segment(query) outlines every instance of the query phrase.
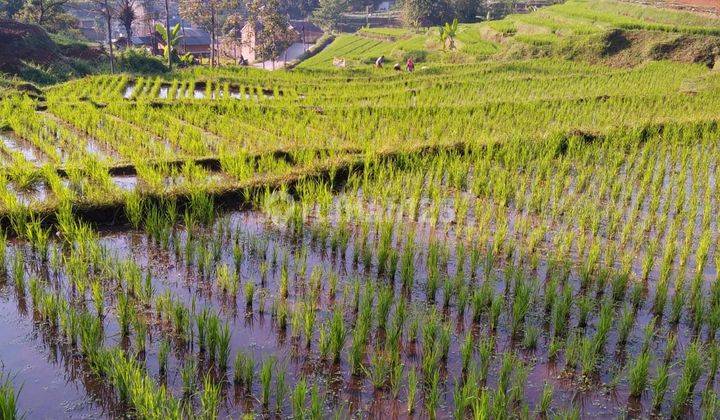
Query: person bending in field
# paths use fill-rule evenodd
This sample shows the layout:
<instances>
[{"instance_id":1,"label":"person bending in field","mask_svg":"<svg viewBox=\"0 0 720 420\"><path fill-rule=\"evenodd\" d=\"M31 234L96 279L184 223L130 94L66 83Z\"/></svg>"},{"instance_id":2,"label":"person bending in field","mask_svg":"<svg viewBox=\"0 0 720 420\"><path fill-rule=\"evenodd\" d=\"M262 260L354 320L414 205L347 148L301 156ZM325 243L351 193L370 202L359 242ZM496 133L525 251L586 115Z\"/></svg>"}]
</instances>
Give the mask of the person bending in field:
<instances>
[{"instance_id":1,"label":"person bending in field","mask_svg":"<svg viewBox=\"0 0 720 420\"><path fill-rule=\"evenodd\" d=\"M380 69L383 68L384 58L385 57L381 55L375 62L375 67Z\"/></svg>"},{"instance_id":2,"label":"person bending in field","mask_svg":"<svg viewBox=\"0 0 720 420\"><path fill-rule=\"evenodd\" d=\"M408 72L413 72L415 67L412 57L409 57L406 64L406 68Z\"/></svg>"},{"instance_id":3,"label":"person bending in field","mask_svg":"<svg viewBox=\"0 0 720 420\"><path fill-rule=\"evenodd\" d=\"M394 68L395 71L400 72L402 70L401 65L400 63L396 63L393 68Z\"/></svg>"}]
</instances>

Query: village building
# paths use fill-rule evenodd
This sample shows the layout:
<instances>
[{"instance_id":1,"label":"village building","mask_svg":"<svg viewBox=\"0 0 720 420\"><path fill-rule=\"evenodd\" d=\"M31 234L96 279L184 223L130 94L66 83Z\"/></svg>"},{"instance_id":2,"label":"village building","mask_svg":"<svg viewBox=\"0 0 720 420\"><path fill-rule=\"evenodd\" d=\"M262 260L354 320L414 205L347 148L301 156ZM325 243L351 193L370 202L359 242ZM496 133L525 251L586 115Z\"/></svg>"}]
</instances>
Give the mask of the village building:
<instances>
[{"instance_id":1,"label":"village building","mask_svg":"<svg viewBox=\"0 0 720 420\"><path fill-rule=\"evenodd\" d=\"M323 35L323 31L317 26L309 21L291 20L288 25L293 34L293 41L289 48L279 57L280 61L287 61L295 59L301 55ZM253 24L248 22L241 29L240 43L239 48L231 42L225 43L226 56L227 55L240 53L243 59L250 63L255 63L260 62L261 57L258 57L256 45L263 35L263 27L261 23L257 23Z\"/></svg>"},{"instance_id":2,"label":"village building","mask_svg":"<svg viewBox=\"0 0 720 420\"><path fill-rule=\"evenodd\" d=\"M209 58L211 54L211 35L206 31L200 28L192 27L182 26L180 30L181 37L177 45L177 51L179 55L190 54L197 58Z\"/></svg>"}]
</instances>

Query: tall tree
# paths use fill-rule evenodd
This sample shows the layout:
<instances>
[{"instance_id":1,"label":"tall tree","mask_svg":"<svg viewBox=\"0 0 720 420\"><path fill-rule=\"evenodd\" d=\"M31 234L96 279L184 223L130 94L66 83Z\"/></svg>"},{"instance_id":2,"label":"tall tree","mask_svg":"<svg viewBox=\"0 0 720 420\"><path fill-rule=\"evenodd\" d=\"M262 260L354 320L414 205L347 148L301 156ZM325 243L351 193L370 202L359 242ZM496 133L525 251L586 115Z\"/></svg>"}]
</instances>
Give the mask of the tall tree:
<instances>
[{"instance_id":1,"label":"tall tree","mask_svg":"<svg viewBox=\"0 0 720 420\"><path fill-rule=\"evenodd\" d=\"M430 26L451 20L451 8L447 0L402 0L402 14L403 18L408 25L415 26Z\"/></svg>"},{"instance_id":2,"label":"tall tree","mask_svg":"<svg viewBox=\"0 0 720 420\"><path fill-rule=\"evenodd\" d=\"M451 0L451 6L455 17L461 22L472 22L476 21L476 17L481 10L481 0Z\"/></svg>"},{"instance_id":3,"label":"tall tree","mask_svg":"<svg viewBox=\"0 0 720 420\"><path fill-rule=\"evenodd\" d=\"M22 21L39 25L44 26L49 22L53 20L64 11L64 7L70 0L27 0L20 11L19 18Z\"/></svg>"},{"instance_id":4,"label":"tall tree","mask_svg":"<svg viewBox=\"0 0 720 420\"><path fill-rule=\"evenodd\" d=\"M135 0L119 0L118 4L117 13L117 17L123 26L126 32L127 40L129 47L131 45L132 37L132 26L137 17L135 10Z\"/></svg>"},{"instance_id":5,"label":"tall tree","mask_svg":"<svg viewBox=\"0 0 720 420\"><path fill-rule=\"evenodd\" d=\"M336 30L341 20L342 14L348 10L349 5L348 0L320 0L318 8L312 13L311 20L326 31L332 31Z\"/></svg>"},{"instance_id":6,"label":"tall tree","mask_svg":"<svg viewBox=\"0 0 720 420\"><path fill-rule=\"evenodd\" d=\"M235 60L236 64L241 64L237 53L238 47L242 48L242 29L245 24L245 19L243 15L235 13L228 16L223 25L222 30L226 46L231 47L227 49L232 51L232 58Z\"/></svg>"},{"instance_id":7,"label":"tall tree","mask_svg":"<svg viewBox=\"0 0 720 420\"><path fill-rule=\"evenodd\" d=\"M297 33L291 29L286 15L281 12L278 0L267 0L262 3L258 0L254 0L248 6L248 12L249 22L255 29L255 52L263 61L270 60L274 63L280 56L284 52L290 47L297 37Z\"/></svg>"},{"instance_id":8,"label":"tall tree","mask_svg":"<svg viewBox=\"0 0 720 420\"><path fill-rule=\"evenodd\" d=\"M294 18L303 18L308 16L318 5L318 0L280 0L280 12Z\"/></svg>"},{"instance_id":9,"label":"tall tree","mask_svg":"<svg viewBox=\"0 0 720 420\"><path fill-rule=\"evenodd\" d=\"M13 19L18 12L22 9L23 5L23 0L0 0L0 16L7 17L5 18Z\"/></svg>"},{"instance_id":10,"label":"tall tree","mask_svg":"<svg viewBox=\"0 0 720 420\"><path fill-rule=\"evenodd\" d=\"M211 66L216 65L217 32L218 32L222 15L239 7L237 0L179 0L180 10L181 15L197 24L209 32L211 37L210 53L211 57Z\"/></svg>"},{"instance_id":11,"label":"tall tree","mask_svg":"<svg viewBox=\"0 0 720 420\"><path fill-rule=\"evenodd\" d=\"M107 33L107 39L109 51L111 73L114 73L115 68L112 38L112 19L115 14L115 4L110 0L90 0L94 10L98 14L105 20Z\"/></svg>"}]
</instances>

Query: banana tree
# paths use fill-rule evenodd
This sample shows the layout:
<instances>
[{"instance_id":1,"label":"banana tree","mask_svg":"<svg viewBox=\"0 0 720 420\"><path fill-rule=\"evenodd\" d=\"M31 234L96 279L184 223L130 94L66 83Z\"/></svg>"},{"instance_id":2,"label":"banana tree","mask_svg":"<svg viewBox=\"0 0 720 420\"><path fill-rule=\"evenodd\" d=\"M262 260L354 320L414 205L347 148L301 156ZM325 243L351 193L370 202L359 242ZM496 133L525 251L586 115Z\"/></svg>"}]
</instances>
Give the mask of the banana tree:
<instances>
[{"instance_id":1,"label":"banana tree","mask_svg":"<svg viewBox=\"0 0 720 420\"><path fill-rule=\"evenodd\" d=\"M176 54L176 48L175 48L182 37L180 34L180 30L181 28L179 23L170 28L169 34L164 25L158 23L156 26L156 30L161 36L165 45L164 53L164 57L170 62L172 54Z\"/></svg>"},{"instance_id":2,"label":"banana tree","mask_svg":"<svg viewBox=\"0 0 720 420\"><path fill-rule=\"evenodd\" d=\"M458 30L459 24L458 20L454 19L452 23L447 23L442 27L440 27L440 39L443 45L443 49L449 46L450 51L455 49L455 43L454 39L456 36Z\"/></svg>"}]
</instances>

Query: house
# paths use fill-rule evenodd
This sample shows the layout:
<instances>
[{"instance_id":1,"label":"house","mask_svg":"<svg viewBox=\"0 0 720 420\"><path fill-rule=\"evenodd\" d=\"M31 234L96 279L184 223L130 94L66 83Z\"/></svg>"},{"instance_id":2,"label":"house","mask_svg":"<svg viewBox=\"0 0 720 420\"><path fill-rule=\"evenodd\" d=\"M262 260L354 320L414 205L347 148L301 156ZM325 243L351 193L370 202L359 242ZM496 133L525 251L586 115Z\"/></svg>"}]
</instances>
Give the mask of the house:
<instances>
[{"instance_id":1,"label":"house","mask_svg":"<svg viewBox=\"0 0 720 420\"><path fill-rule=\"evenodd\" d=\"M177 50L180 55L191 54L195 57L201 57L206 58L210 57L211 36L208 32L202 29L198 28L182 26L180 32L182 36L177 45Z\"/></svg>"},{"instance_id":2,"label":"house","mask_svg":"<svg viewBox=\"0 0 720 420\"><path fill-rule=\"evenodd\" d=\"M285 53L281 54L280 61L293 60L303 53L308 47L316 42L323 35L323 31L318 27L309 21L291 20L289 23L289 28L293 34L293 41L291 45ZM240 52L243 58L250 63L258 62L259 58L256 54L256 47L258 39L262 36L263 26L261 22L252 23L248 22L242 27L241 31Z\"/></svg>"},{"instance_id":3,"label":"house","mask_svg":"<svg viewBox=\"0 0 720 420\"><path fill-rule=\"evenodd\" d=\"M106 30L103 22L100 16L86 5L76 5L74 4L66 8L67 12L76 18L79 23L78 29L84 37L90 41L101 43L107 39Z\"/></svg>"},{"instance_id":4,"label":"house","mask_svg":"<svg viewBox=\"0 0 720 420\"><path fill-rule=\"evenodd\" d=\"M211 38L210 33L200 28L190 26L186 26L181 22L180 33L181 37L175 47L176 50L179 55L190 54L197 58L209 58L211 54L210 48L211 42ZM165 44L161 34L156 32L153 38L157 40L157 48L160 53L164 52ZM171 27L174 25L171 20Z\"/></svg>"},{"instance_id":5,"label":"house","mask_svg":"<svg viewBox=\"0 0 720 420\"><path fill-rule=\"evenodd\" d=\"M290 20L290 27L294 29L300 36L299 41L305 44L314 44L323 36L324 32L319 27L312 23L308 21L294 20Z\"/></svg>"}]
</instances>

